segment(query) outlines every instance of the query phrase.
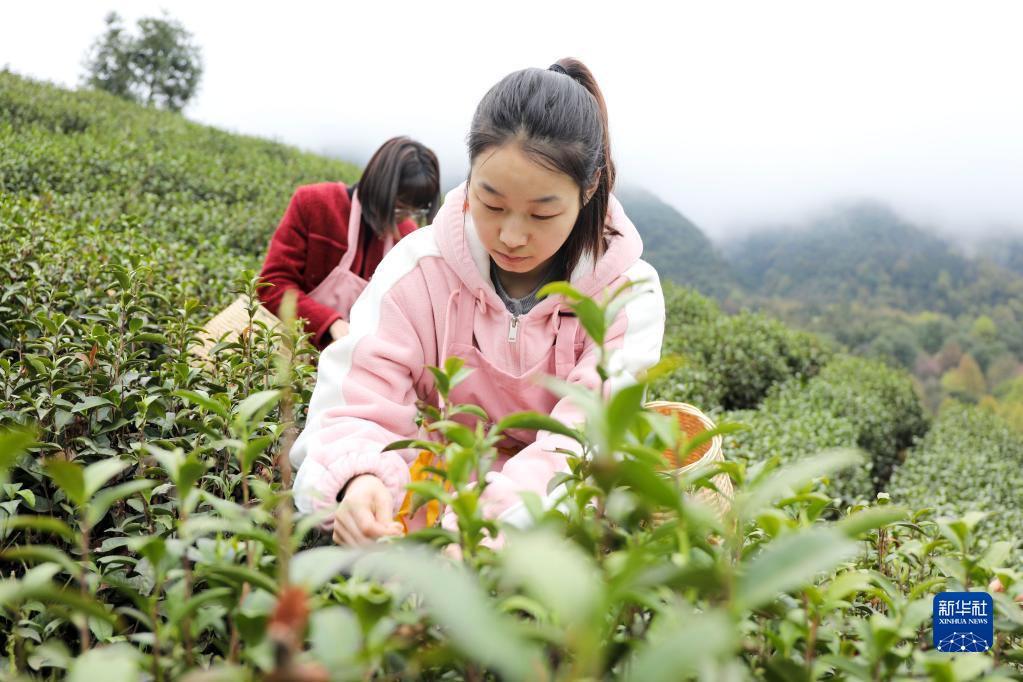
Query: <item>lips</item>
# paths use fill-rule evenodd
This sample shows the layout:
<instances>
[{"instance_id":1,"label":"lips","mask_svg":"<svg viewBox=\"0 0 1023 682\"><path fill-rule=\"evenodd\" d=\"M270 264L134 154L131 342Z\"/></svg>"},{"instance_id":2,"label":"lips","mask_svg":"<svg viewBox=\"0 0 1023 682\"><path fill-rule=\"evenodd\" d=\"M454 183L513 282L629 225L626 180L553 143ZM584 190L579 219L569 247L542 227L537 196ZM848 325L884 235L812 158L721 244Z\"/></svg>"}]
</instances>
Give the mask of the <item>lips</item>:
<instances>
[{"instance_id":1,"label":"lips","mask_svg":"<svg viewBox=\"0 0 1023 682\"><path fill-rule=\"evenodd\" d=\"M501 258L510 263L514 263L521 262L527 259L529 257L521 256L517 257L508 255L501 252L496 252Z\"/></svg>"}]
</instances>

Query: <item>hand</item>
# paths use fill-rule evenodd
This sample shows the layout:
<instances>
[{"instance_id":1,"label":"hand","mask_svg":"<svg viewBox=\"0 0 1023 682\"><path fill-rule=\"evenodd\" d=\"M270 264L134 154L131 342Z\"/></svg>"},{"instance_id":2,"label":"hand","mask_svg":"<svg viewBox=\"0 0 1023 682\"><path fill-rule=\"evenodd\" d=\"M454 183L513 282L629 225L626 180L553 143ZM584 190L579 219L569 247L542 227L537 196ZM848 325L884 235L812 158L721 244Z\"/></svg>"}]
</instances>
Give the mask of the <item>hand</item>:
<instances>
[{"instance_id":1,"label":"hand","mask_svg":"<svg viewBox=\"0 0 1023 682\"><path fill-rule=\"evenodd\" d=\"M389 535L401 535L404 531L402 524L393 521L393 496L381 479L371 474L364 474L356 477L349 483L344 497L334 514L333 537L334 543L348 545L360 545L371 544L381 537Z\"/></svg>"},{"instance_id":2,"label":"hand","mask_svg":"<svg viewBox=\"0 0 1023 682\"><path fill-rule=\"evenodd\" d=\"M994 578L990 583L988 587L989 591L994 592L1004 592L1005 588L998 578ZM1015 601L1023 604L1023 594L1015 596Z\"/></svg>"},{"instance_id":3,"label":"hand","mask_svg":"<svg viewBox=\"0 0 1023 682\"><path fill-rule=\"evenodd\" d=\"M338 319L331 324L329 328L329 333L333 340L337 340L345 336L349 333L349 324L345 321L341 319Z\"/></svg>"}]
</instances>

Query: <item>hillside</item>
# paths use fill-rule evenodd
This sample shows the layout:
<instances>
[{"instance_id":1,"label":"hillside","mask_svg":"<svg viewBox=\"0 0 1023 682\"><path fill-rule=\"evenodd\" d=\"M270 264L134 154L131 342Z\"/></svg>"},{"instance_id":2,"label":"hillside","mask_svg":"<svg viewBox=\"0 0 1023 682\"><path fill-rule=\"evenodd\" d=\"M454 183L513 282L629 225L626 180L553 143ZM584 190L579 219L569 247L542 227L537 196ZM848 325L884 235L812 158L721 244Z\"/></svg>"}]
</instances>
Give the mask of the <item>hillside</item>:
<instances>
[{"instance_id":1,"label":"hillside","mask_svg":"<svg viewBox=\"0 0 1023 682\"><path fill-rule=\"evenodd\" d=\"M747 292L749 305L774 315L795 326L829 337L855 354L878 358L911 371L928 410L936 412L949 398L983 405L1008 419L1023 432L1023 407L1018 386L1023 380L1023 275L1013 271L1021 264L1018 240L988 240L970 257L945 240L906 220L882 204L862 202L836 206L807 224L767 229L727 248L728 256Z\"/></svg>"},{"instance_id":2,"label":"hillside","mask_svg":"<svg viewBox=\"0 0 1023 682\"><path fill-rule=\"evenodd\" d=\"M998 238L990 238L983 241L976 247L979 255L992 261L1018 275L1023 276L1023 236L1009 236Z\"/></svg>"},{"instance_id":3,"label":"hillside","mask_svg":"<svg viewBox=\"0 0 1023 682\"><path fill-rule=\"evenodd\" d=\"M183 117L141 107L104 93L68 90L1 72L0 81L0 189L5 195L40 197L47 213L62 220L88 223L98 239L117 245L123 233L137 231L155 244L134 254L135 260L166 273L179 273L170 280L212 308L228 301L229 288L244 269L260 269L270 239L295 187L301 183L358 178L356 166L306 153L276 142L229 133L189 121ZM100 276L94 268L89 278Z\"/></svg>"},{"instance_id":4,"label":"hillside","mask_svg":"<svg viewBox=\"0 0 1023 682\"><path fill-rule=\"evenodd\" d=\"M693 287L705 295L721 299L730 294L736 285L730 266L724 260L710 241L698 227L675 209L644 189L633 186L621 186L615 193L642 236L644 244L644 258L656 268L661 278L669 279L678 284Z\"/></svg>"},{"instance_id":5,"label":"hillside","mask_svg":"<svg viewBox=\"0 0 1023 682\"><path fill-rule=\"evenodd\" d=\"M968 258L942 239L909 222L881 203L862 202L835 207L806 224L764 230L726 248L726 256L743 286L760 296L794 299L805 303L820 304L851 301L909 311L932 310L953 316L970 311L979 303L998 305L1018 298L1023 291L1023 279L990 263Z\"/></svg>"},{"instance_id":6,"label":"hillside","mask_svg":"<svg viewBox=\"0 0 1023 682\"><path fill-rule=\"evenodd\" d=\"M431 420L431 405L420 412L436 439L410 448L439 456L411 499L454 512L458 533L438 524L417 532L338 547L329 528L339 509L328 496L319 514L295 511L289 449L313 395L319 351L294 340L294 330L251 325L236 342L218 344L202 362L189 353L199 326L238 290L251 290L265 244L295 184L358 175L358 168L266 141L236 136L94 93L72 92L0 72L0 559L0 663L11 679L131 680L588 679L926 679L1019 678L1023 635L1014 582L1023 527L1023 439L983 408L951 406L930 426L907 372L846 354L759 312L728 315L711 299L665 279L665 351L682 359L608 396L579 382L567 390L587 416L583 424L564 424L546 415L517 415L508 428L552 431L572 450L553 475L567 493L547 511L536 494L524 496L525 530L486 517L481 495L501 433L469 430L456 421L474 408L445 404L452 419ZM993 597L998 651L963 659L932 650L929 617L936 593L986 585L998 574L1008 590ZM646 390L659 399L695 404L722 424L721 462L685 472L670 469L664 454L695 446L642 404ZM575 309L597 339L613 314L586 298ZM453 364L433 375L442 394L462 376ZM735 498L705 496L723 475L733 479ZM386 522L400 501L388 491L375 512ZM352 466L339 452L334 458L318 477ZM509 541L495 549L499 529Z\"/></svg>"}]
</instances>

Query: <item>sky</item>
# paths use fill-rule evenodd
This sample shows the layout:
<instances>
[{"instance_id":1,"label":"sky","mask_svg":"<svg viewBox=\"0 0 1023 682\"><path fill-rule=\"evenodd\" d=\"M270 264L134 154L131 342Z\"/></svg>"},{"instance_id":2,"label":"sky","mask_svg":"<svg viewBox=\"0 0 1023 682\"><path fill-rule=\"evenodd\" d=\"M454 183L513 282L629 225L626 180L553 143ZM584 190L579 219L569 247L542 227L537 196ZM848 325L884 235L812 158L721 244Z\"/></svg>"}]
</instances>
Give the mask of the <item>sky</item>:
<instances>
[{"instance_id":1,"label":"sky","mask_svg":"<svg viewBox=\"0 0 1023 682\"><path fill-rule=\"evenodd\" d=\"M509 72L530 66L545 68L564 55L579 58L592 69L608 104L612 147L621 183L645 187L675 207L717 242L726 242L764 224L799 223L836 201L880 199L910 220L954 236L1023 231L1023 39L1023 1L918 0L646 2L520 0L510 3L452 2L248 2L138 1L14 2L0 2L0 67L74 88L80 82L83 56L103 29L106 12L117 11L128 26L164 10L191 32L202 51L205 71L199 92L184 113L193 120L361 163L388 137L405 133L436 150L446 188L465 178L465 135L477 103L489 88Z\"/></svg>"}]
</instances>

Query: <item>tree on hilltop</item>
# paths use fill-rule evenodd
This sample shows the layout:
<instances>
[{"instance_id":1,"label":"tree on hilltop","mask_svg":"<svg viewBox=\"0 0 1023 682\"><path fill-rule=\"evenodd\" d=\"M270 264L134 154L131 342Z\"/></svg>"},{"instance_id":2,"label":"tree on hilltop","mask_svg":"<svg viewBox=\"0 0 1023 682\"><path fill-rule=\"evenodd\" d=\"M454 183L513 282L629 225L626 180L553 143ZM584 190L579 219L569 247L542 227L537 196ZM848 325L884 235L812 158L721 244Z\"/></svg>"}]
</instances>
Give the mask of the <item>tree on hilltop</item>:
<instances>
[{"instance_id":1,"label":"tree on hilltop","mask_svg":"<svg viewBox=\"0 0 1023 682\"><path fill-rule=\"evenodd\" d=\"M105 18L107 29L92 45L83 63L86 73L82 76L85 85L149 106L154 106L177 112L182 110L197 92L203 69L200 48L193 42L191 34L180 23L164 14L162 18L146 17L137 22L138 35L132 35L126 31L118 14L112 11Z\"/></svg>"}]
</instances>

